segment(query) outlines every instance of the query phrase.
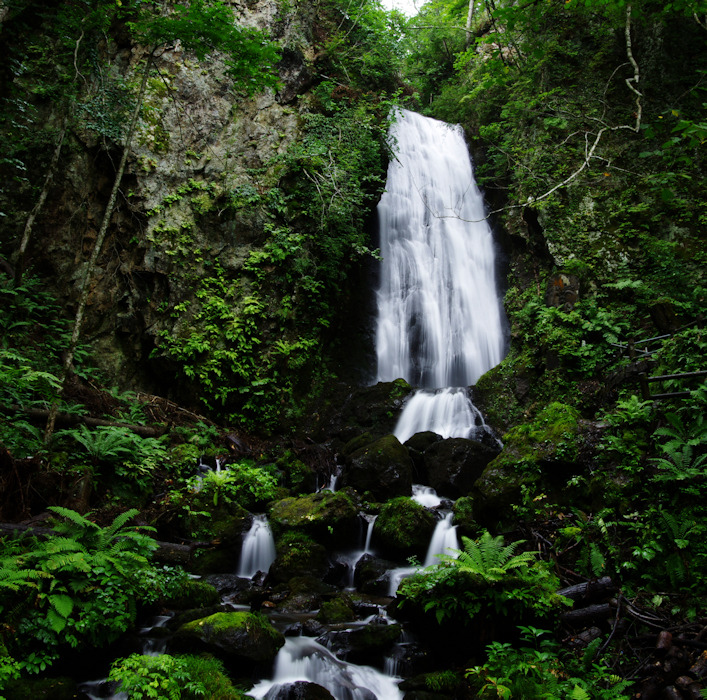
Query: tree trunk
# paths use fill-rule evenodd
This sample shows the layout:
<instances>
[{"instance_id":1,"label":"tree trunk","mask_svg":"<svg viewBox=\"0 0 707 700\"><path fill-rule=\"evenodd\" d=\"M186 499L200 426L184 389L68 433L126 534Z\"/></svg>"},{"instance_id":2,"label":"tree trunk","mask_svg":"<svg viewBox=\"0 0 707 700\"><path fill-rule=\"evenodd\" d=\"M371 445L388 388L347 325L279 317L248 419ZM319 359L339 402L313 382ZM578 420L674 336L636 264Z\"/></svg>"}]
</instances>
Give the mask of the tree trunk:
<instances>
[{"instance_id":1,"label":"tree trunk","mask_svg":"<svg viewBox=\"0 0 707 700\"><path fill-rule=\"evenodd\" d=\"M79 301L70 342L65 354L60 382L60 392L53 402L50 409L45 430L44 438L45 444L51 440L58 410L58 402L61 395L69 372L72 365L75 352L79 339L89 292L89 282L93 274L98 256L102 247L117 199L119 189L129 153L131 148L132 139L136 128L152 63L152 52L148 56L138 94L135 107L126 137L121 160L115 178L114 183L91 255L83 276Z\"/></svg>"},{"instance_id":2,"label":"tree trunk","mask_svg":"<svg viewBox=\"0 0 707 700\"><path fill-rule=\"evenodd\" d=\"M59 139L54 151L39 199L31 211L27 219L18 251L15 262L14 281L15 287L21 286L25 263L25 255L31 236L33 226L36 218L41 211L48 195L49 189L52 183L67 129L67 119L65 119L62 128Z\"/></svg>"},{"instance_id":3,"label":"tree trunk","mask_svg":"<svg viewBox=\"0 0 707 700\"><path fill-rule=\"evenodd\" d=\"M469 48L471 40L471 26L475 8L475 0L469 0L468 12L467 16L466 25L466 30L465 49Z\"/></svg>"}]
</instances>

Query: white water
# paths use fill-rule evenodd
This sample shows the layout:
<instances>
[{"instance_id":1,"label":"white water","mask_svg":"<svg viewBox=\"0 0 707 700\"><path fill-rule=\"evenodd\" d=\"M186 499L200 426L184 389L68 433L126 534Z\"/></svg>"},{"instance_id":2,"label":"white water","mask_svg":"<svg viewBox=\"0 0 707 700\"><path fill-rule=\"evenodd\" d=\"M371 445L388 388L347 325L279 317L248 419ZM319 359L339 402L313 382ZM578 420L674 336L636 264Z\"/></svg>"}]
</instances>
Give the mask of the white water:
<instances>
[{"instance_id":1,"label":"white water","mask_svg":"<svg viewBox=\"0 0 707 700\"><path fill-rule=\"evenodd\" d=\"M277 685L299 681L307 681L316 683L326 688L338 700L371 700L372 696L380 700L402 700L402 694L397 685L398 680L369 667L343 662L312 638L304 637L287 638L276 659L274 676L272 680L263 680L247 694L255 698L274 698L277 694Z\"/></svg>"},{"instance_id":2,"label":"white water","mask_svg":"<svg viewBox=\"0 0 707 700\"><path fill-rule=\"evenodd\" d=\"M378 311L376 342L379 381L391 381L400 377L422 388L407 404L394 434L403 442L416 432L429 429L446 437L471 437L480 417L465 391L452 389L471 386L486 371L501 361L504 348L502 313L496 289L494 248L491 230L485 218L483 200L474 179L470 159L461 128L403 110L391 131L391 140L396 144L396 157L389 164L386 190L378 206L382 263L380 287L377 293Z\"/></svg>"},{"instance_id":3,"label":"white water","mask_svg":"<svg viewBox=\"0 0 707 700\"><path fill-rule=\"evenodd\" d=\"M458 526L452 526L453 512L448 512L442 519L438 521L428 546L423 566L425 567L440 563L438 555L443 554L453 555L453 550L458 549L459 545L456 531ZM403 579L412 575L421 570L421 567L400 567L388 571L388 596L395 596L398 588Z\"/></svg>"},{"instance_id":4,"label":"white water","mask_svg":"<svg viewBox=\"0 0 707 700\"><path fill-rule=\"evenodd\" d=\"M238 576L251 578L259 571L267 573L276 556L275 543L269 524L265 515L255 515L251 527L244 538L238 572Z\"/></svg>"},{"instance_id":5,"label":"white water","mask_svg":"<svg viewBox=\"0 0 707 700\"><path fill-rule=\"evenodd\" d=\"M442 503L442 499L437 494L434 488L418 484L412 484L412 500L429 509L438 507Z\"/></svg>"},{"instance_id":6,"label":"white water","mask_svg":"<svg viewBox=\"0 0 707 700\"><path fill-rule=\"evenodd\" d=\"M459 545L456 531L458 526L452 526L453 512L448 512L443 519L438 522L430 542L424 563L425 567L440 563L438 555L443 554L452 554L452 550L458 549Z\"/></svg>"}]
</instances>

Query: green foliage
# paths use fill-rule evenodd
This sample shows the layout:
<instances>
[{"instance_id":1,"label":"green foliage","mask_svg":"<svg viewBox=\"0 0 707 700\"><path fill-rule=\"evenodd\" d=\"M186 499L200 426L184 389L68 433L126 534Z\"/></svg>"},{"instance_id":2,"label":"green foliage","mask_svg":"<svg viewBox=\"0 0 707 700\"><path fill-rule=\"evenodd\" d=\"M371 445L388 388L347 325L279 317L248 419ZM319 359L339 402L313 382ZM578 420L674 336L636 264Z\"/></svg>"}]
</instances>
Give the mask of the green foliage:
<instances>
[{"instance_id":1,"label":"green foliage","mask_svg":"<svg viewBox=\"0 0 707 700\"><path fill-rule=\"evenodd\" d=\"M467 676L477 688L480 698L500 698L504 700L530 698L553 700L560 698L571 700L626 700L631 696L626 692L630 683L611 673L605 666L589 660L583 664L564 652L560 644L546 636L550 632L530 626L520 627L522 647L516 648L509 643L493 642L487 648L488 659L486 663L467 670Z\"/></svg>"},{"instance_id":2,"label":"green foliage","mask_svg":"<svg viewBox=\"0 0 707 700\"><path fill-rule=\"evenodd\" d=\"M640 466L649 446L648 440L650 424L653 413L653 404L649 401L640 401L636 395L631 395L627 398L617 401L615 408L604 415L604 420L613 428L603 436L600 448L619 462L620 467L633 472Z\"/></svg>"},{"instance_id":3,"label":"green foliage","mask_svg":"<svg viewBox=\"0 0 707 700\"><path fill-rule=\"evenodd\" d=\"M110 525L102 527L76 512L66 508L52 507L52 511L62 519L53 525L53 534L43 540L3 541L0 553L0 607L5 623L0 632L9 651L25 673L37 673L44 670L56 660L63 645L74 647L88 645L100 647L111 642L135 623L137 603L154 601L178 579L172 571L154 569L147 561L156 544L143 527L130 527L127 523L137 514L138 510L129 510L116 517Z\"/></svg>"},{"instance_id":4,"label":"green foliage","mask_svg":"<svg viewBox=\"0 0 707 700\"><path fill-rule=\"evenodd\" d=\"M421 607L427 612L433 612L439 624L447 618L462 620L465 624L476 618L488 619L500 614L522 619L530 615L545 616L564 600L555 593L559 583L546 563L536 560L533 551L514 555L514 551L521 542L516 542L506 545L502 536L492 537L486 530L477 541L463 537L464 550L458 552L458 559L453 554L442 556L443 563L425 569L402 582L397 594L404 604L408 602Z\"/></svg>"},{"instance_id":5,"label":"green foliage","mask_svg":"<svg viewBox=\"0 0 707 700\"><path fill-rule=\"evenodd\" d=\"M243 460L236 463L230 464L219 472L212 471L207 473L198 483L201 492L217 506L220 502L227 504L235 503L247 509L253 509L275 498L277 494L278 482L277 478L272 472L250 460ZM191 482L193 486L197 486L197 476Z\"/></svg>"},{"instance_id":6,"label":"green foliage","mask_svg":"<svg viewBox=\"0 0 707 700\"><path fill-rule=\"evenodd\" d=\"M120 659L113 663L108 679L120 682L120 690L136 700L144 700L148 698L168 698L172 700L197 700L204 697L213 700L241 700L243 696L241 692L235 689L226 675L223 665L218 659L188 655L182 656L174 656L163 654L152 656L134 654L126 658Z\"/></svg>"}]
</instances>

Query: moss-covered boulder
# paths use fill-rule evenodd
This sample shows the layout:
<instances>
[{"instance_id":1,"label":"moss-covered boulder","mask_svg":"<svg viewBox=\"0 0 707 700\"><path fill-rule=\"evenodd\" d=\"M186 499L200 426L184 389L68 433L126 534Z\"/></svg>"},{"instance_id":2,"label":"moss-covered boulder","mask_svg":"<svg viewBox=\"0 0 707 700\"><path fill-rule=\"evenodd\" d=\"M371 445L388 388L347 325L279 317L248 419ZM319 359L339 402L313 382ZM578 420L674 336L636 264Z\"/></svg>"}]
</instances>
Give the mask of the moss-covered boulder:
<instances>
[{"instance_id":1,"label":"moss-covered boulder","mask_svg":"<svg viewBox=\"0 0 707 700\"><path fill-rule=\"evenodd\" d=\"M323 545L319 544L311 537L305 533L293 530L278 534L276 541L276 558L270 568L268 575L268 580L274 583L285 583L294 577L309 576L321 579L326 573L329 567L327 552Z\"/></svg>"},{"instance_id":2,"label":"moss-covered boulder","mask_svg":"<svg viewBox=\"0 0 707 700\"><path fill-rule=\"evenodd\" d=\"M558 402L553 402L539 412L533 420L511 429L504 437L504 447L500 454L489 464L475 483L474 517L485 526L492 527L510 516L512 504L521 502L523 489L532 491L541 481L545 488L562 488L568 476L579 470L580 425L579 414L576 409Z\"/></svg>"},{"instance_id":3,"label":"moss-covered boulder","mask_svg":"<svg viewBox=\"0 0 707 700\"><path fill-rule=\"evenodd\" d=\"M348 630L337 630L331 631L325 636L327 648L352 663L370 665L382 667L386 655L399 638L402 630L401 626L397 624L388 624L375 620L364 626Z\"/></svg>"},{"instance_id":4,"label":"moss-covered boulder","mask_svg":"<svg viewBox=\"0 0 707 700\"><path fill-rule=\"evenodd\" d=\"M340 544L355 543L350 538L355 538L357 530L358 506L351 494L345 490L334 492L324 491L294 498L286 498L275 503L271 510L270 517L271 526L276 534L287 529L299 530L320 540L333 541Z\"/></svg>"},{"instance_id":5,"label":"moss-covered boulder","mask_svg":"<svg viewBox=\"0 0 707 700\"><path fill-rule=\"evenodd\" d=\"M347 622L351 621L355 619L355 614L351 602L350 597L345 594L337 597L329 601L322 603L316 617L317 620L325 624L333 624Z\"/></svg>"},{"instance_id":6,"label":"moss-covered boulder","mask_svg":"<svg viewBox=\"0 0 707 700\"><path fill-rule=\"evenodd\" d=\"M407 450L392 433L383 437L351 454L344 469L342 483L355 489L362 494L368 493L375 500L384 501L397 496L410 496L412 492L412 481L413 465Z\"/></svg>"},{"instance_id":7,"label":"moss-covered boulder","mask_svg":"<svg viewBox=\"0 0 707 700\"><path fill-rule=\"evenodd\" d=\"M380 558L370 554L365 554L360 558L356 564L354 574L354 584L357 590L365 594L384 596L388 595L388 591L390 586L389 581L388 572L398 565L394 562Z\"/></svg>"},{"instance_id":8,"label":"moss-covered boulder","mask_svg":"<svg viewBox=\"0 0 707 700\"><path fill-rule=\"evenodd\" d=\"M456 500L453 507L453 525L457 526L458 535L474 538L478 533L478 526L474 517L474 501L473 497L463 497Z\"/></svg>"},{"instance_id":9,"label":"moss-covered boulder","mask_svg":"<svg viewBox=\"0 0 707 700\"><path fill-rule=\"evenodd\" d=\"M183 624L176 632L171 645L177 649L191 652L202 651L212 654L222 659L229 667L252 668L253 664L271 664L280 648L284 645L284 636L274 628L263 615L246 612L221 612Z\"/></svg>"},{"instance_id":10,"label":"moss-covered boulder","mask_svg":"<svg viewBox=\"0 0 707 700\"><path fill-rule=\"evenodd\" d=\"M13 698L19 699L46 700L72 700L77 697L75 680L68 678L29 678L25 679L7 681L0 689L0 694L9 700Z\"/></svg>"},{"instance_id":11,"label":"moss-covered boulder","mask_svg":"<svg viewBox=\"0 0 707 700\"><path fill-rule=\"evenodd\" d=\"M303 613L321 608L326 600L330 600L336 595L337 589L333 586L325 583L318 578L310 576L293 577L285 584L281 585L276 588L272 597L276 610L282 613Z\"/></svg>"},{"instance_id":12,"label":"moss-covered boulder","mask_svg":"<svg viewBox=\"0 0 707 700\"><path fill-rule=\"evenodd\" d=\"M451 438L434 442L423 453L424 462L428 476L428 483L437 491L438 495L455 499L468 494L474 483L481 475L491 460L495 458L499 451L480 442L463 438Z\"/></svg>"},{"instance_id":13,"label":"moss-covered boulder","mask_svg":"<svg viewBox=\"0 0 707 700\"><path fill-rule=\"evenodd\" d=\"M424 556L436 525L436 520L431 512L410 498L398 497L387 502L382 508L374 526L373 535L373 544L388 556L401 557L407 557L413 555Z\"/></svg>"},{"instance_id":14,"label":"moss-covered boulder","mask_svg":"<svg viewBox=\"0 0 707 700\"><path fill-rule=\"evenodd\" d=\"M353 386L343 384L331 386L328 395L319 399L316 408L311 414L316 414L318 421L310 430L312 437L319 442L329 441L338 452L346 443L364 433L370 433L374 440L392 432L394 428L405 400L414 390L404 379L397 379L391 382L382 382L368 386Z\"/></svg>"},{"instance_id":15,"label":"moss-covered boulder","mask_svg":"<svg viewBox=\"0 0 707 700\"><path fill-rule=\"evenodd\" d=\"M159 601L160 604L171 609L182 610L200 608L217 605L220 603L221 597L218 590L208 582L195 580L190 579L180 586L179 590L164 598Z\"/></svg>"}]
</instances>

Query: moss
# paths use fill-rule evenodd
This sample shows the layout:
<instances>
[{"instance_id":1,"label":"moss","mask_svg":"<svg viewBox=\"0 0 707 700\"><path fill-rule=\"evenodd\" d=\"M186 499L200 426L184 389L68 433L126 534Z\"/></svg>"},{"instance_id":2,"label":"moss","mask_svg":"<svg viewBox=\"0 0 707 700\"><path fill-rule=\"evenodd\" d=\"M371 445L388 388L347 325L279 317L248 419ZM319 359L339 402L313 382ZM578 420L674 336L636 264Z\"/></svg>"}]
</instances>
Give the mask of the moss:
<instances>
[{"instance_id":1,"label":"moss","mask_svg":"<svg viewBox=\"0 0 707 700\"><path fill-rule=\"evenodd\" d=\"M189 580L182 585L178 593L170 597L160 601L161 604L174 609L182 610L205 607L219 604L220 600L220 595L214 586L202 581Z\"/></svg>"},{"instance_id":2,"label":"moss","mask_svg":"<svg viewBox=\"0 0 707 700\"><path fill-rule=\"evenodd\" d=\"M291 530L278 536L276 544L277 556L275 561L271 566L269 574L276 582L286 582L294 577L307 575L318 576L323 576L327 569L327 558L325 548L316 542L308 535L302 532Z\"/></svg>"},{"instance_id":3,"label":"moss","mask_svg":"<svg viewBox=\"0 0 707 700\"><path fill-rule=\"evenodd\" d=\"M456 500L453 511L454 515L453 524L458 527L459 534L469 537L475 536L478 531L478 526L474 518L474 501L473 497L466 496Z\"/></svg>"},{"instance_id":4,"label":"moss","mask_svg":"<svg viewBox=\"0 0 707 700\"><path fill-rule=\"evenodd\" d=\"M281 530L285 528L298 529L314 536L333 536L337 529L347 527L352 528L357 517L358 509L349 495L344 490L335 493L327 492L316 493L298 497L286 498L275 503L270 514L270 522L275 530Z\"/></svg>"},{"instance_id":5,"label":"moss","mask_svg":"<svg viewBox=\"0 0 707 700\"><path fill-rule=\"evenodd\" d=\"M434 516L425 508L408 497L398 497L389 501L383 506L374 526L374 540L387 550L400 555L424 554L436 524Z\"/></svg>"},{"instance_id":6,"label":"moss","mask_svg":"<svg viewBox=\"0 0 707 700\"><path fill-rule=\"evenodd\" d=\"M316 618L321 622L327 624L347 622L355 619L355 614L347 597L343 596L330 601L324 602L321 606Z\"/></svg>"}]
</instances>

